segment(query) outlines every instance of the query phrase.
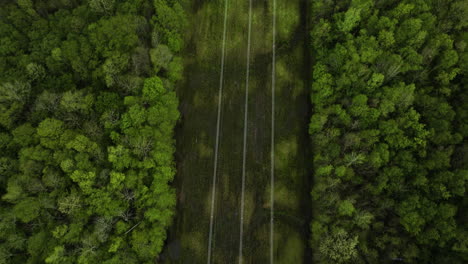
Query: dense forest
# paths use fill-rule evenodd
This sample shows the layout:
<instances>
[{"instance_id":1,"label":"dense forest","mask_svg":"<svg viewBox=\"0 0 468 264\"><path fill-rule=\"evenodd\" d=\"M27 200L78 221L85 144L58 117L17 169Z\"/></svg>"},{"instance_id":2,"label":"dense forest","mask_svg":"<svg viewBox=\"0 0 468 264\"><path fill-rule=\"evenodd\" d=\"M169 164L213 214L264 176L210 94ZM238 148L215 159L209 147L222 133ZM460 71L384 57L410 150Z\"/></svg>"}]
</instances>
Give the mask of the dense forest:
<instances>
[{"instance_id":1,"label":"dense forest","mask_svg":"<svg viewBox=\"0 0 468 264\"><path fill-rule=\"evenodd\" d=\"M0 5L0 263L111 264L153 263L162 261L161 253L167 244L167 232L176 214L176 191L172 182L176 173L174 128L181 118L176 88L185 79L186 89L193 89L193 101L185 100L182 109L190 111L203 104L209 112L218 93L201 98L196 89L218 89L218 63L217 43L228 34L227 60L242 58L236 52L245 44L250 49L250 22L241 7L224 1L152 0L1 0ZM306 148L311 164L311 193L312 219L303 220L306 229L310 220L311 263L421 263L454 264L468 263L468 94L468 0L306 0L301 3L305 30L309 31L306 56L297 65L312 65L304 70L308 76L295 83L310 83L310 152L306 142L290 148ZM290 241L283 233L291 235L278 219L301 221L281 211L271 211L271 227L263 229L264 238L248 228L245 236L256 237L246 251L255 253L267 235L271 235L272 243L264 246L278 261L296 259L293 242L289 255L277 256L276 240ZM229 91L244 91L235 79L244 80L244 67L227 63L226 95L219 98L229 109L227 138L240 125L234 119L243 117ZM197 199L181 198L201 219L192 219L200 230L184 230L183 236L205 255L204 224L209 218L201 220L206 204L204 191ZM270 33L270 24L261 20L276 11L276 2L243 1L244 8L254 8L254 27L261 25L262 30L253 32L254 40ZM270 52L257 47L252 60L252 88L268 89L259 66L270 66ZM198 154L211 162L212 148L197 141L212 143L208 133L196 131L182 142L202 149ZM279 9L278 31L299 38L300 30L284 29L300 15L284 7ZM239 218L236 210L240 191L230 192L227 180L219 187L236 199L218 202L223 214ZM191 44L195 36L212 39L190 56L183 52L187 36ZM193 184L205 184L199 174L212 168L193 158ZM291 113L291 98L283 89L275 114ZM229 237L221 254L237 259L237 237ZM236 232L234 219L219 220L217 234ZM201 26L189 23L188 6L195 12L206 12ZM248 153L258 151L250 162L261 165L258 157L270 158L270 149L255 149L255 143ZM185 66L203 56L202 67L183 77ZM292 61L301 56L286 53L289 39L280 42L278 53ZM285 66L280 61L277 76L279 85L295 78L284 73ZM251 120L249 125L255 128L254 142L261 142L257 134L272 132ZM207 115L192 122L209 129L216 123ZM224 168L236 181L238 165L233 158ZM213 37L207 33L221 25L223 10L226 34ZM295 180L294 170L287 170L290 164L278 171L278 176ZM199 72L212 71L216 85L212 87ZM278 122L276 130L297 133L294 128ZM225 152L241 153L233 145L222 145ZM247 201L248 208L257 208L259 196ZM251 190L265 189L265 181L259 181ZM284 143L278 143L278 158L284 153ZM271 199L279 204L282 188ZM255 120L264 120L264 109L252 107L262 113ZM259 170L255 177L268 175ZM273 220L277 222L275 238ZM263 211L271 205L262 204Z\"/></svg>"},{"instance_id":2,"label":"dense forest","mask_svg":"<svg viewBox=\"0 0 468 264\"><path fill-rule=\"evenodd\" d=\"M313 180L312 193L314 218L311 225L311 241L314 263L468 263L468 199L466 192L468 171L468 0L349 0L343 1L311 0L311 40L313 65L311 91L312 115L309 130L313 147Z\"/></svg>"},{"instance_id":3,"label":"dense forest","mask_svg":"<svg viewBox=\"0 0 468 264\"><path fill-rule=\"evenodd\" d=\"M152 263L161 251L166 235L166 229L172 222L176 200L174 191L170 184L175 173L173 129L179 117L177 98L173 89L174 83L182 77L182 60L177 55L183 46L183 34L186 21L180 1L166 0L68 0L5 0L0 3L0 257L0 263Z\"/></svg>"}]
</instances>

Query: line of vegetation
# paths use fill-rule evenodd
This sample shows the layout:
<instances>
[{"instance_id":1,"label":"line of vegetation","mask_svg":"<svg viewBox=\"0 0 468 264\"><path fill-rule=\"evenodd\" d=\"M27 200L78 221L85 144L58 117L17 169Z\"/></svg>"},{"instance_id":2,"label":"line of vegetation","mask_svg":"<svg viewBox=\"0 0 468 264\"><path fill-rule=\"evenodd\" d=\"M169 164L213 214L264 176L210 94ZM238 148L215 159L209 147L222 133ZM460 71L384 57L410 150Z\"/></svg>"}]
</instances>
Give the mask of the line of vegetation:
<instances>
[{"instance_id":1,"label":"line of vegetation","mask_svg":"<svg viewBox=\"0 0 468 264\"><path fill-rule=\"evenodd\" d=\"M314 205L313 220L311 224L311 243L315 263L466 263L468 259L468 199L465 193L468 177L468 2L463 0L432 1L428 0L348 0L344 1L312 0L311 5L313 70L311 96L313 110L309 130L313 146L314 182L311 193Z\"/></svg>"},{"instance_id":2,"label":"line of vegetation","mask_svg":"<svg viewBox=\"0 0 468 264\"><path fill-rule=\"evenodd\" d=\"M176 55L182 47L183 32L186 22L180 1L172 0L69 0L5 0L0 5L0 263L152 263L161 251L166 235L166 228L171 224L176 202L174 190L169 185L175 173L173 128L179 118L178 103L173 87L175 82L182 77L182 60Z\"/></svg>"}]
</instances>

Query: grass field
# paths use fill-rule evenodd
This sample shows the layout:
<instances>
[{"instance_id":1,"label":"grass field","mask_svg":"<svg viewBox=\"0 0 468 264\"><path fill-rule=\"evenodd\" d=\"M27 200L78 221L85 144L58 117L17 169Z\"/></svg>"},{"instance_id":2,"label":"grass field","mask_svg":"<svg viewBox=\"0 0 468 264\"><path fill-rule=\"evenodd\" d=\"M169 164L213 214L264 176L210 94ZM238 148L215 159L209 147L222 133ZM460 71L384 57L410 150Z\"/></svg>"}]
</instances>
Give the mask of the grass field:
<instances>
[{"instance_id":1,"label":"grass field","mask_svg":"<svg viewBox=\"0 0 468 264\"><path fill-rule=\"evenodd\" d=\"M186 11L191 14L185 53L185 82L178 87L182 120L177 130L177 162L178 172L174 183L178 194L178 207L174 227L170 230L167 246L162 257L164 263L207 263L213 172L218 104L218 97L225 1L221 0L211 1L195 1ZM304 8L299 0L293 1L277 0L276 101L275 206L274 263L303 263L308 259L308 225L311 208L309 207L308 158L307 148L308 96L303 80L306 63L304 51L306 31L301 12ZM241 182L243 151L245 87L249 0L228 0L227 30L223 96L222 100L217 178L217 187L215 199L211 263L237 263L239 252ZM243 263L268 263L270 259L270 176L271 108L272 18L272 0L253 0L247 138L243 235Z\"/></svg>"}]
</instances>

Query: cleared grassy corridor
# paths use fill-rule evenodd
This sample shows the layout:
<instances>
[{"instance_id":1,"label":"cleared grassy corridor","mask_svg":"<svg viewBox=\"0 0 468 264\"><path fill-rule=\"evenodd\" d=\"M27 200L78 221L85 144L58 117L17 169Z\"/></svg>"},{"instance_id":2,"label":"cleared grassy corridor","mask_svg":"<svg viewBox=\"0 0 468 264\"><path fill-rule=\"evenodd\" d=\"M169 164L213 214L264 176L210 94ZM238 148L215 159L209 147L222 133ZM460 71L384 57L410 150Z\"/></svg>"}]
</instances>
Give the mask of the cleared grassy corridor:
<instances>
[{"instance_id":1,"label":"cleared grassy corridor","mask_svg":"<svg viewBox=\"0 0 468 264\"><path fill-rule=\"evenodd\" d=\"M176 133L178 172L175 183L179 200L175 224L171 231L163 257L165 263L207 263L208 252L215 146L217 133L219 140L211 249L211 263L239 263L240 225L245 110L249 0L229 0L227 12L223 88L220 113L219 135L217 131L217 125L225 4L223 0L212 1L196 1L187 11L192 14L190 28L187 34L187 47L185 53L185 81L177 90L181 103L182 121ZM307 150L308 97L304 82L304 47L306 32L305 26L301 21L302 1L277 0L276 84L275 171L275 196L274 263L302 263L307 257L308 216L310 211L307 166ZM249 84L246 143L243 239L243 263L270 263L270 224L271 142L272 76L273 0L252 0L252 13Z\"/></svg>"}]
</instances>

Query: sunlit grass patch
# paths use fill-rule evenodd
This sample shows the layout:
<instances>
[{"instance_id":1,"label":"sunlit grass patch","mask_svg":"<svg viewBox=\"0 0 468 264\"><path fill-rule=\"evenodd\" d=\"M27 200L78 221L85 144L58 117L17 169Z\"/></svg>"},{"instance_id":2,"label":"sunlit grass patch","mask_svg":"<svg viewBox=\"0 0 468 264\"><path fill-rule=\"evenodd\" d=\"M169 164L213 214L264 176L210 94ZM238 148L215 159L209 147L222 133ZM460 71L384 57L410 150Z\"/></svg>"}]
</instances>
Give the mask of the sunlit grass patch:
<instances>
[{"instance_id":1,"label":"sunlit grass patch","mask_svg":"<svg viewBox=\"0 0 468 264\"><path fill-rule=\"evenodd\" d=\"M301 236L296 230L294 230L287 226L281 225L276 225L278 232L275 233L274 241L275 245L275 263L282 264L299 263L303 263L304 247L303 239Z\"/></svg>"},{"instance_id":2,"label":"sunlit grass patch","mask_svg":"<svg viewBox=\"0 0 468 264\"><path fill-rule=\"evenodd\" d=\"M299 14L295 8L291 8L291 1L277 1L277 32L279 39L286 39L290 38L291 34L295 29L299 23Z\"/></svg>"},{"instance_id":3,"label":"sunlit grass patch","mask_svg":"<svg viewBox=\"0 0 468 264\"><path fill-rule=\"evenodd\" d=\"M293 74L289 68L288 67L287 62L285 59L281 59L276 61L276 78L282 83L290 83L292 80L293 82ZM279 85L275 88L280 88L283 86Z\"/></svg>"},{"instance_id":4,"label":"sunlit grass patch","mask_svg":"<svg viewBox=\"0 0 468 264\"><path fill-rule=\"evenodd\" d=\"M212 156L213 150L213 148L202 143L198 143L199 153L200 157L204 158L208 158Z\"/></svg>"},{"instance_id":5,"label":"sunlit grass patch","mask_svg":"<svg viewBox=\"0 0 468 264\"><path fill-rule=\"evenodd\" d=\"M252 192L247 191L245 192L244 203L244 225L247 226L251 223L255 208L255 204L254 197Z\"/></svg>"},{"instance_id":6,"label":"sunlit grass patch","mask_svg":"<svg viewBox=\"0 0 468 264\"><path fill-rule=\"evenodd\" d=\"M296 62L290 57L285 57L276 61L276 77L277 79L276 92L287 92L288 95L287 98L278 98L278 100L285 99L289 101L294 100L299 96L303 94L304 90L304 83L302 79L297 78L297 69L291 66ZM297 47L290 53L294 54L293 58L301 57L302 47Z\"/></svg>"},{"instance_id":7,"label":"sunlit grass patch","mask_svg":"<svg viewBox=\"0 0 468 264\"><path fill-rule=\"evenodd\" d=\"M203 236L201 232L187 232L181 234L181 239L182 247L184 250L188 250L192 251L194 255L199 256L203 256L201 255L206 254L205 251L205 245L200 241L204 241Z\"/></svg>"},{"instance_id":8,"label":"sunlit grass patch","mask_svg":"<svg viewBox=\"0 0 468 264\"><path fill-rule=\"evenodd\" d=\"M290 208L299 208L300 206L300 198L299 198L296 190L289 187L285 184L278 181L275 185L275 206L277 207Z\"/></svg>"},{"instance_id":9,"label":"sunlit grass patch","mask_svg":"<svg viewBox=\"0 0 468 264\"><path fill-rule=\"evenodd\" d=\"M210 40L202 45L196 45L197 52L195 54L199 59L208 58L212 57L213 46L217 48L219 47L219 43L221 43L222 37L222 33L218 30L219 26L219 23L223 23L223 21L216 21L218 22L213 24L213 20L217 19L220 20L221 16L218 15L224 12L224 4L222 3L211 2L202 5L196 14L193 15L192 21L196 21L198 27L193 27L187 39L205 39ZM213 34L213 32L219 32L219 34Z\"/></svg>"},{"instance_id":10,"label":"sunlit grass patch","mask_svg":"<svg viewBox=\"0 0 468 264\"><path fill-rule=\"evenodd\" d=\"M224 173L223 172L222 177L218 177L218 187L220 183L222 186L222 199L224 200L228 200L232 201L236 199L238 197L232 197L231 194L229 186L230 186L230 181L228 180L223 180L225 179L229 179L229 175L228 173ZM217 199L219 199L218 197Z\"/></svg>"},{"instance_id":11,"label":"sunlit grass patch","mask_svg":"<svg viewBox=\"0 0 468 264\"><path fill-rule=\"evenodd\" d=\"M297 138L294 136L286 140L283 140L277 143L275 147L275 164L276 168L280 170L283 169L287 168L288 165L290 160L294 158L297 152L298 145L297 144Z\"/></svg>"},{"instance_id":12,"label":"sunlit grass patch","mask_svg":"<svg viewBox=\"0 0 468 264\"><path fill-rule=\"evenodd\" d=\"M203 106L203 105L205 102L205 100L204 100L202 95L200 94L202 93L196 92L195 93L193 97L193 107L199 107Z\"/></svg>"}]
</instances>

